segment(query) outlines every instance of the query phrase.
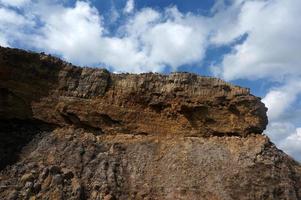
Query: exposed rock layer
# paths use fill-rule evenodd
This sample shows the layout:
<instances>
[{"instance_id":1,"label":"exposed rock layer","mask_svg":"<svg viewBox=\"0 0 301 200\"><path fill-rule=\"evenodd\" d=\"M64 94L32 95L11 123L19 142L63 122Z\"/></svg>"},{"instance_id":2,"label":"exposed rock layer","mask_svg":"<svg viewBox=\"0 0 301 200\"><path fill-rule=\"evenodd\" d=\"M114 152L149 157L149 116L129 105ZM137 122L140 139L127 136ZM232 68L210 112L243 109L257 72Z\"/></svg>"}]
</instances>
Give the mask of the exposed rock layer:
<instances>
[{"instance_id":1,"label":"exposed rock layer","mask_svg":"<svg viewBox=\"0 0 301 200\"><path fill-rule=\"evenodd\" d=\"M38 54L15 49L0 48L0 122L1 146L0 199L164 199L215 199L219 200L244 199L301 199L301 170L298 164L276 148L262 132L267 124L266 109L260 99L250 94L248 89L234 86L219 79L199 76L187 73L176 73L164 75L150 73L137 75L131 74L112 74L103 69L80 68L45 54Z\"/></svg>"},{"instance_id":2,"label":"exposed rock layer","mask_svg":"<svg viewBox=\"0 0 301 200\"><path fill-rule=\"evenodd\" d=\"M75 67L58 59L42 54L27 53L19 50L1 49L0 68L1 107L0 118L5 119L17 118L22 119L37 119L62 126L70 124L80 127L87 126L108 133L155 134L171 134L205 136L217 135L221 136L228 135L245 136L251 133L261 134L267 125L266 109L260 99L250 94L248 89L232 85L216 78L203 77L187 73L174 73L170 75L163 75L150 73L138 75L134 74L111 74L107 71L102 69L81 68Z\"/></svg>"}]
</instances>

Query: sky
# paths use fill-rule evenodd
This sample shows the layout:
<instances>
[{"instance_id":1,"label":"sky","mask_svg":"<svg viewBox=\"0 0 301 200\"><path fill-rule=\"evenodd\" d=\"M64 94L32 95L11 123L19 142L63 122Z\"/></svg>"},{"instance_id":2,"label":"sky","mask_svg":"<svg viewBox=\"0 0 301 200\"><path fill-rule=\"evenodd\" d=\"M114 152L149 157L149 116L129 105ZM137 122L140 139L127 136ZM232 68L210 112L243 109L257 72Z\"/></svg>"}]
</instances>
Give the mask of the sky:
<instances>
[{"instance_id":1,"label":"sky","mask_svg":"<svg viewBox=\"0 0 301 200\"><path fill-rule=\"evenodd\" d=\"M301 30L301 0L295 0L121 0L39 0L0 0L0 46L20 48L51 54L80 66L104 67L113 72L129 72L133 73L152 72L169 73L175 71L186 71L208 76L215 76L240 86L251 88L252 94L259 96L268 108L269 124L265 132L278 147L297 160L301 162Z\"/></svg>"}]
</instances>

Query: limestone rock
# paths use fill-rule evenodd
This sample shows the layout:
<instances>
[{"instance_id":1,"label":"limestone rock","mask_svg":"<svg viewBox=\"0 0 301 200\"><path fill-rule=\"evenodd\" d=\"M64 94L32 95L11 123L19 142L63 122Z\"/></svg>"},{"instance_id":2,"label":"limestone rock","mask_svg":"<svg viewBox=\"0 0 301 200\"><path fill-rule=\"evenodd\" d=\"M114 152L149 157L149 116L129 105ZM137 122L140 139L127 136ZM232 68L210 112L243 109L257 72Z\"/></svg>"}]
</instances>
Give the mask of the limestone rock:
<instances>
[{"instance_id":1,"label":"limestone rock","mask_svg":"<svg viewBox=\"0 0 301 200\"><path fill-rule=\"evenodd\" d=\"M188 73L175 73L164 75L151 73L141 74L113 74L104 69L80 68L48 55L7 48L0 48L0 199L108 199L112 200L143 199L237 200L279 199L290 200L301 200L301 167L298 163L276 148L262 132L267 124L266 108L259 98L252 95L249 90L225 82L216 78L204 77Z\"/></svg>"},{"instance_id":2,"label":"limestone rock","mask_svg":"<svg viewBox=\"0 0 301 200\"><path fill-rule=\"evenodd\" d=\"M1 48L0 67L1 108L0 115L1 119L38 119L44 122L60 125L73 125L77 127L93 130L100 133L107 133L158 134L209 136L215 135L219 136L228 135L245 136L252 133L259 134L265 129L267 122L266 109L260 99L250 94L248 89L232 85L216 78L203 77L188 73L175 73L168 75L164 75L149 73L137 75L133 74L112 74L103 69L78 68L53 57L11 49Z\"/></svg>"}]
</instances>

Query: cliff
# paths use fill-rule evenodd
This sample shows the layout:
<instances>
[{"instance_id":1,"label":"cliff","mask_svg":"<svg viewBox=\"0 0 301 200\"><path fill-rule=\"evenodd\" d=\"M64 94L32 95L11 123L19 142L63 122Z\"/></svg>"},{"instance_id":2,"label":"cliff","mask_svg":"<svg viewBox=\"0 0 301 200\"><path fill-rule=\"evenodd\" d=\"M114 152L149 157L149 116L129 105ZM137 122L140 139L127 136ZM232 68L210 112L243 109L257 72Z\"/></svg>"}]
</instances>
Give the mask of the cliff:
<instances>
[{"instance_id":1,"label":"cliff","mask_svg":"<svg viewBox=\"0 0 301 200\"><path fill-rule=\"evenodd\" d=\"M234 199L301 199L301 169L299 165L272 144L267 137L261 134L267 125L266 109L260 99L250 94L249 90L225 82L217 78L203 77L188 73L175 73L164 75L151 73L141 74L113 74L104 69L80 68L51 56L16 49L0 48L0 192L0 199L181 199L215 199L219 200Z\"/></svg>"}]
</instances>

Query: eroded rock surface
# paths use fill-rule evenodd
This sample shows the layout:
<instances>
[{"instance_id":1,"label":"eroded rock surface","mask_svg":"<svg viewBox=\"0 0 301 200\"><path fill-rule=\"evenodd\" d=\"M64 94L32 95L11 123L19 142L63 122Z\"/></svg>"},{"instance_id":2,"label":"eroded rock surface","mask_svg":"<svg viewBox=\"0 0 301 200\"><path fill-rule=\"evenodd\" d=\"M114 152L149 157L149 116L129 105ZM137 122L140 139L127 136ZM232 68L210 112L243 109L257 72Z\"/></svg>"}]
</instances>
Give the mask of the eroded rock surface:
<instances>
[{"instance_id":1,"label":"eroded rock surface","mask_svg":"<svg viewBox=\"0 0 301 200\"><path fill-rule=\"evenodd\" d=\"M55 58L42 54L28 53L20 50L6 49L1 48L0 71L1 104L0 117L4 119L37 119L62 126L67 125L74 125L78 127L88 127L109 133L154 134L168 134L206 136L216 135L221 136L230 135L245 136L251 133L260 134L265 129L267 122L266 109L260 99L250 94L248 89L232 85L216 78L202 77L187 73L175 73L168 75L163 75L150 73L137 75L133 74L112 74L103 69L79 68Z\"/></svg>"},{"instance_id":2,"label":"eroded rock surface","mask_svg":"<svg viewBox=\"0 0 301 200\"><path fill-rule=\"evenodd\" d=\"M47 55L0 47L0 132L1 136L0 159L0 199L170 199L206 199L210 200L259 199L301 199L301 170L299 164L277 149L266 136L261 135L267 124L266 109L263 103L247 89L232 85L216 78L203 77L188 73L175 73L168 75L149 73L137 75L133 74L113 74L104 69L80 68Z\"/></svg>"}]
</instances>

